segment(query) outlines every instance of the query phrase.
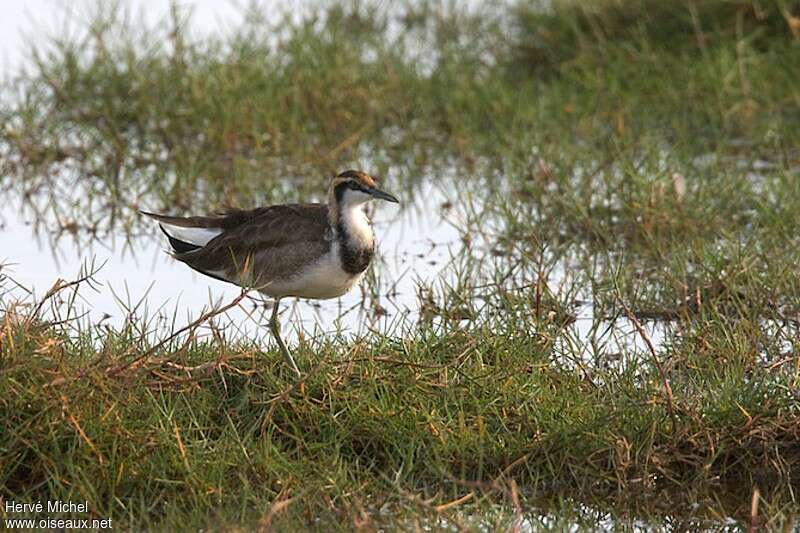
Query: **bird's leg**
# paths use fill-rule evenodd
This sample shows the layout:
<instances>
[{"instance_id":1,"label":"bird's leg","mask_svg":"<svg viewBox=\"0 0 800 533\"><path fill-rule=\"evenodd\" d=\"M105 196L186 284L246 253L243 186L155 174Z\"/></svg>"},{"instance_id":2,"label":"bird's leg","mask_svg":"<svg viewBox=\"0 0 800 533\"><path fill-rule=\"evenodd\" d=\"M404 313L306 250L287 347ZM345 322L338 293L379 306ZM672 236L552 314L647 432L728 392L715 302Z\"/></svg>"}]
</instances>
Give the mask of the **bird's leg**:
<instances>
[{"instance_id":1,"label":"bird's leg","mask_svg":"<svg viewBox=\"0 0 800 533\"><path fill-rule=\"evenodd\" d=\"M301 376L300 372L292 356L283 341L280 334L280 323L278 319L278 314L280 298L274 300L272 313L269 325L270 330L275 339L286 362L299 379Z\"/></svg>"}]
</instances>

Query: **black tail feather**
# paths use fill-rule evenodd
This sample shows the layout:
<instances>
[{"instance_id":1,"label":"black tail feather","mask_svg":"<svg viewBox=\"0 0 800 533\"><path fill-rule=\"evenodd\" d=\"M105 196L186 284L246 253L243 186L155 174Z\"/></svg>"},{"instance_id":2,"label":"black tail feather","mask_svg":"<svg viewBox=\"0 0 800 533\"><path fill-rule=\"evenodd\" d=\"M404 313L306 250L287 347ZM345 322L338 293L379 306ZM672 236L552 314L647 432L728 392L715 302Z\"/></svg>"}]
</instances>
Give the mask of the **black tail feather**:
<instances>
[{"instance_id":1,"label":"black tail feather","mask_svg":"<svg viewBox=\"0 0 800 533\"><path fill-rule=\"evenodd\" d=\"M179 253L184 253L193 251L202 247L176 238L169 234L160 223L159 226L162 231L167 237L172 248L174 252Z\"/></svg>"}]
</instances>

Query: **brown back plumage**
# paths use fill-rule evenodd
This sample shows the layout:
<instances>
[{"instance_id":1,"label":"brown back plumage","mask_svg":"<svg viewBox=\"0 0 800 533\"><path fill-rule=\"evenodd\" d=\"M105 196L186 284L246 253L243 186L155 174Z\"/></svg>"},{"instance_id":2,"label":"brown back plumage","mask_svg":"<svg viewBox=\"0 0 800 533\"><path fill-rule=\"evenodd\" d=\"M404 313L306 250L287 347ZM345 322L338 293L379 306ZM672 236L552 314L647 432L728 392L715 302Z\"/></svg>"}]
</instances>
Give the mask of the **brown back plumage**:
<instances>
[{"instance_id":1,"label":"brown back plumage","mask_svg":"<svg viewBox=\"0 0 800 533\"><path fill-rule=\"evenodd\" d=\"M232 229L237 227L256 217L270 207L262 207L249 210L235 208L231 208L223 212L207 216L199 216L181 217L165 215L142 211L142 213L161 222L172 225L190 228L198 227L203 228L211 228Z\"/></svg>"},{"instance_id":2,"label":"brown back plumage","mask_svg":"<svg viewBox=\"0 0 800 533\"><path fill-rule=\"evenodd\" d=\"M201 273L229 282L256 287L277 279L287 279L297 272L298 266L313 262L328 252L331 245L330 225L328 219L328 207L322 204L289 204L265 207L249 210L232 210L223 214L201 217L175 217L147 214L166 224L188 227L219 228L224 231L203 246L193 250L173 253L174 257Z\"/></svg>"}]
</instances>

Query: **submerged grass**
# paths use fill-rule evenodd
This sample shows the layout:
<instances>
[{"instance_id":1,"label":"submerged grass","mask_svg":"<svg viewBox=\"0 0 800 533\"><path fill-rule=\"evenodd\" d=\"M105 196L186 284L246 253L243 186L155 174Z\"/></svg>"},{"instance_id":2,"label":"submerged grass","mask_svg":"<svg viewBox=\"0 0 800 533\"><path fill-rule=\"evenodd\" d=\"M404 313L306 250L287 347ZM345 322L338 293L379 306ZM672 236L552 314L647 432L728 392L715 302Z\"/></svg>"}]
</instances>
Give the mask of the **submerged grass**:
<instances>
[{"instance_id":1,"label":"submerged grass","mask_svg":"<svg viewBox=\"0 0 800 533\"><path fill-rule=\"evenodd\" d=\"M340 4L268 23L253 9L239 29L220 39L190 39L186 14L176 10L163 27L144 28L118 8L98 12L84 32L37 49L31 70L5 86L0 137L4 193L37 205L50 228L93 234L136 230L138 207L179 211L312 197L334 170L360 165L386 178L411 201L420 179L455 173L463 204L475 204L463 227L465 255L453 261L453 284L420 288L421 320L402 334L306 340L297 347L307 378L293 386L278 356L250 342L191 332L161 343L135 315L119 329L90 325L4 292L0 329L0 496L6 500L88 500L92 515L134 528L223 527L325 528L504 527L616 524L639 519L667 528L713 527L730 518L746 526L792 527L798 509L798 371L800 160L800 7L796 1L607 1L522 3L468 9L423 2L390 10L366 3ZM579 300L591 300L595 314L588 342L575 333L573 309ZM648 329L630 328L645 319L671 320L664 341L650 345ZM619 318L629 326L623 343L602 344L604 333L621 330Z\"/></svg>"}]
</instances>

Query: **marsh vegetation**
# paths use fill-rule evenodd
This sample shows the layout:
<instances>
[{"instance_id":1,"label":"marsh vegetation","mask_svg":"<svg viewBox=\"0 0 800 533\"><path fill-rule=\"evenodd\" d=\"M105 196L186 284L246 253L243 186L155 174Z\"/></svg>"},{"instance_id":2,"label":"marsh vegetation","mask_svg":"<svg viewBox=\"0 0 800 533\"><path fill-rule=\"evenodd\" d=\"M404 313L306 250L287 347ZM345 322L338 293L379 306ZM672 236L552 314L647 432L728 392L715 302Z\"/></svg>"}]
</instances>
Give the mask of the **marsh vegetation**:
<instances>
[{"instance_id":1,"label":"marsh vegetation","mask_svg":"<svg viewBox=\"0 0 800 533\"><path fill-rule=\"evenodd\" d=\"M761 526L776 529L797 527L800 450L800 231L800 3L788 0L602 1L511 2L492 7L420 1L399 7L349 1L278 17L252 8L241 25L221 38L191 37L189 13L176 9L161 26L145 27L120 6L97 10L80 32L39 42L26 70L5 81L0 108L0 185L5 202L36 214L40 233L61 238L151 246L159 237L137 214L140 207L178 213L318 198L331 174L344 168L367 167L414 209L436 184L448 200L426 208L460 215L449 220L458 237L434 278L416 282L409 303L414 310L390 327L295 337L296 358L307 374L294 384L275 347L256 337L220 331L214 311L157 328L133 308L112 323L83 318L78 308L83 292L97 290L90 266L47 292L29 293L18 286L9 264L0 269L0 491L2 499L88 501L93 514L132 528L364 528L634 526L682 529ZM365 313L380 314L393 285L378 262L364 289Z\"/></svg>"}]
</instances>

